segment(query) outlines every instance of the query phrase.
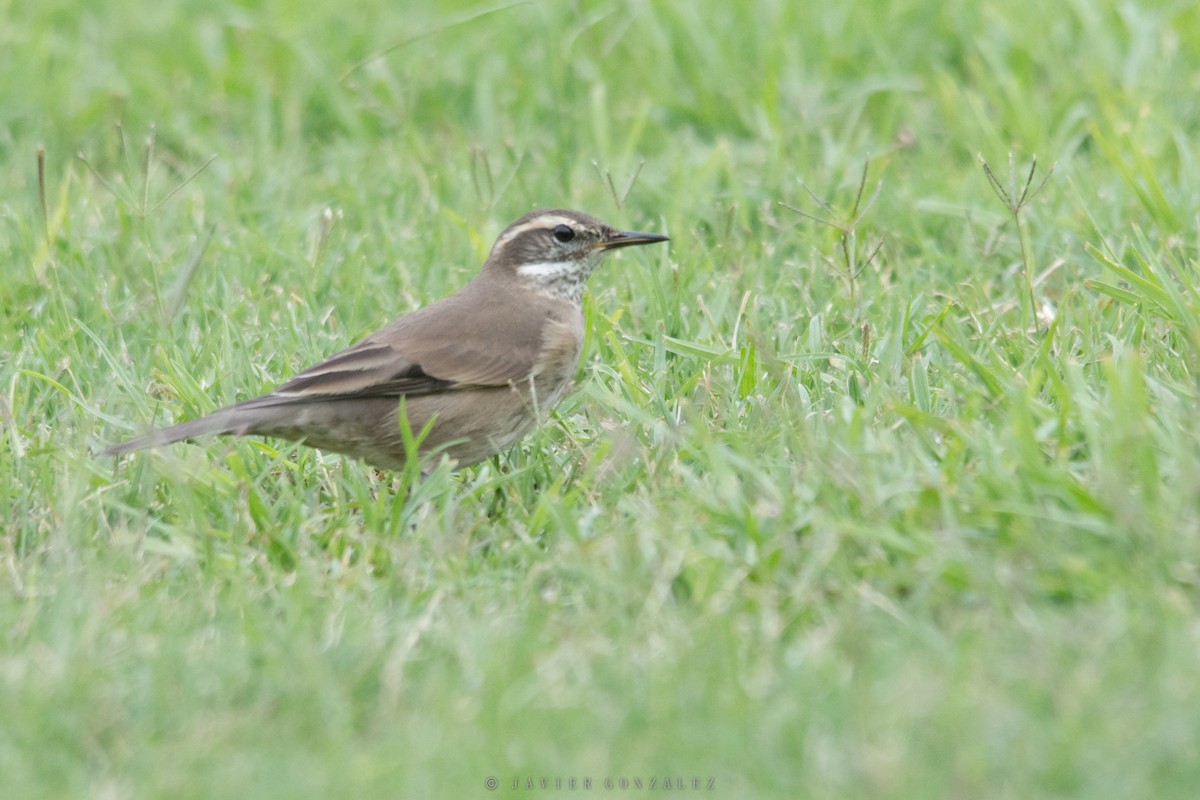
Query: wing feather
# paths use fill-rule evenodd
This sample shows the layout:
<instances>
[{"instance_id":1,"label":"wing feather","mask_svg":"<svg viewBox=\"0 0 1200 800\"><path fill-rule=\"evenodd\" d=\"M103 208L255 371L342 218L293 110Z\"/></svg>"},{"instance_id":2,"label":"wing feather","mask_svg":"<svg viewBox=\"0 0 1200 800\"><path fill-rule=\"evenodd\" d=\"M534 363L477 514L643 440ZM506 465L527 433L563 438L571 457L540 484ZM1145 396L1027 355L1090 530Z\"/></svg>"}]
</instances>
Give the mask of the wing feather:
<instances>
[{"instance_id":1,"label":"wing feather","mask_svg":"<svg viewBox=\"0 0 1200 800\"><path fill-rule=\"evenodd\" d=\"M401 319L347 349L304 370L262 399L269 402L303 402L343 397L387 397L416 396L468 388L504 386L526 382L537 367L545 323L570 311L552 305L548 308L530 308L530 303L496 298L494 287L481 299L479 285L473 282L456 294ZM459 313L465 308L472 309L470 314ZM513 308L523 311L514 316Z\"/></svg>"}]
</instances>

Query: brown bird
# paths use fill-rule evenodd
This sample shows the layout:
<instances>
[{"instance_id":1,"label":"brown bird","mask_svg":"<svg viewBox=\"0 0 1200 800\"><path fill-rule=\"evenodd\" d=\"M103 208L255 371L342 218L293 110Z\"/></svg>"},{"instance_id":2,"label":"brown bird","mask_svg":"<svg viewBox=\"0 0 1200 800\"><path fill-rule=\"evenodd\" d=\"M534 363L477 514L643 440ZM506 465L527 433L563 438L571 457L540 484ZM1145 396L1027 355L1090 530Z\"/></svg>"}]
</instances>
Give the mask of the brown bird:
<instances>
[{"instance_id":1,"label":"brown bird","mask_svg":"<svg viewBox=\"0 0 1200 800\"><path fill-rule=\"evenodd\" d=\"M582 294L586 280L611 249L669 240L664 235L617 230L595 218L573 210L536 210L515 221L499 236L479 274L453 295L403 317L347 349L303 371L268 394L220 409L207 416L175 425L105 448L103 454L114 455L209 434L274 436L359 458L379 467L402 469L407 458L398 414L403 404L408 424L414 435L433 422L419 449L421 456L440 449L463 467L482 460L520 440L569 390L580 358L584 332Z\"/></svg>"}]
</instances>

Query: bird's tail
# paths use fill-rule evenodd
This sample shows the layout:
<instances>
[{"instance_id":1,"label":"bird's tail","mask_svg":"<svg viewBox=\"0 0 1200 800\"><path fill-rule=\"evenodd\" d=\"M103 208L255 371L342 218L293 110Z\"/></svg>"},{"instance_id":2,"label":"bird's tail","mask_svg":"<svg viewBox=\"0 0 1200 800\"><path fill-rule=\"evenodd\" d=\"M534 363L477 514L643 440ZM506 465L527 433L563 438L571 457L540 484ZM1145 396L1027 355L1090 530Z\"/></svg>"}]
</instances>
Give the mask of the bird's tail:
<instances>
[{"instance_id":1,"label":"bird's tail","mask_svg":"<svg viewBox=\"0 0 1200 800\"><path fill-rule=\"evenodd\" d=\"M232 408L224 408L210 415L152 431L146 434L107 446L100 453L106 456L115 456L139 450L168 444L201 436L237 433L243 432L245 425L244 420L240 420Z\"/></svg>"}]
</instances>

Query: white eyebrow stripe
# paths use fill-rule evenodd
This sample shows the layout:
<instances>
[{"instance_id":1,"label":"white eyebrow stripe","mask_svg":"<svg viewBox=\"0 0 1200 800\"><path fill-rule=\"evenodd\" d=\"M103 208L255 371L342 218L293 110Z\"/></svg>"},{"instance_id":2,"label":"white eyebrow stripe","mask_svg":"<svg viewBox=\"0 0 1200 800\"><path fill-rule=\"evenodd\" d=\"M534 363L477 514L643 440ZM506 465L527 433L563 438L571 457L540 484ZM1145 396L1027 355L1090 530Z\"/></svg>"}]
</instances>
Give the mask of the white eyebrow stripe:
<instances>
[{"instance_id":1,"label":"white eyebrow stripe","mask_svg":"<svg viewBox=\"0 0 1200 800\"><path fill-rule=\"evenodd\" d=\"M506 232L498 240L497 245L507 242L521 234L533 230L545 230L561 225L573 226L578 225L578 221L568 217L559 215L544 215L536 218Z\"/></svg>"}]
</instances>

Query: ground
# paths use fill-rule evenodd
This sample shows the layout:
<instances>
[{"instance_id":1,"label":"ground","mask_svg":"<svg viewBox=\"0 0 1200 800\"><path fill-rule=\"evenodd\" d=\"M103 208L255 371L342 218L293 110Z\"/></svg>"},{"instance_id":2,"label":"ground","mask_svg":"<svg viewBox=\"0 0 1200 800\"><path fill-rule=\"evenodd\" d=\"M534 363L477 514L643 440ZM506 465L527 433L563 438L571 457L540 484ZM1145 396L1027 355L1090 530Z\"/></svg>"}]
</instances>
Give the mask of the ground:
<instances>
[{"instance_id":1,"label":"ground","mask_svg":"<svg viewBox=\"0 0 1200 800\"><path fill-rule=\"evenodd\" d=\"M1200 12L1193 3L669 2L383 3L74 3L5 3L0 78L0 542L0 770L8 797L879 797L1065 798L1193 797L1200 777L1200 442L1197 436ZM519 447L475 468L394 474L275 440L203 440L119 460L94 455L105 443L260 393L388 321L462 286L508 221L540 205L579 208L620 227L669 233L671 245L620 253L590 279L588 338L574 394Z\"/></svg>"}]
</instances>

